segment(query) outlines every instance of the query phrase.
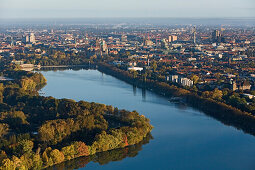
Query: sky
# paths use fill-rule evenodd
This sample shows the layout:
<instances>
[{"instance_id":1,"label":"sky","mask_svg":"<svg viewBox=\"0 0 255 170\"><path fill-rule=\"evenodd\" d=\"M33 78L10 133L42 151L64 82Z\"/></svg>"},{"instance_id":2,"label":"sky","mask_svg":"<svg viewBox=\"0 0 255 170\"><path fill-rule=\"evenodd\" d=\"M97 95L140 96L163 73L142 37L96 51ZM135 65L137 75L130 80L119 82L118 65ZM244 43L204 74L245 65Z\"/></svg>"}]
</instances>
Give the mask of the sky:
<instances>
[{"instance_id":1,"label":"sky","mask_svg":"<svg viewBox=\"0 0 255 170\"><path fill-rule=\"evenodd\" d=\"M255 0L0 0L0 18L72 18L111 17L165 17L184 18L188 17L203 18L223 18L250 17L255 18Z\"/></svg>"}]
</instances>

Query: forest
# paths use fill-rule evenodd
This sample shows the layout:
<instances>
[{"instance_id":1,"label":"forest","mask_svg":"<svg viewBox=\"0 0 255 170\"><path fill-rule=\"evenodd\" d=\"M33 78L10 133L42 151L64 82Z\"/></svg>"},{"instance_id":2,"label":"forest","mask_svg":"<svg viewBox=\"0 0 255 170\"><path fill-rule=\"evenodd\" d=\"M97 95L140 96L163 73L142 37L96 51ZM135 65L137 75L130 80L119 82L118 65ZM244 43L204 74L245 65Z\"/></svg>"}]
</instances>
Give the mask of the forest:
<instances>
[{"instance_id":1,"label":"forest","mask_svg":"<svg viewBox=\"0 0 255 170\"><path fill-rule=\"evenodd\" d=\"M0 94L1 98L0 103L0 169L10 170L15 169L39 169L48 167L79 157L91 155L102 152L134 145L143 141L150 133L153 127L148 119L142 115L140 115L135 111L120 110L112 106L96 103L91 103L84 101L76 101L69 99L58 99L51 97L46 97L38 95L38 90L46 84L46 80L42 74L22 71L15 65L1 66L1 75L13 79L10 81L2 81L0 84Z\"/></svg>"}]
</instances>

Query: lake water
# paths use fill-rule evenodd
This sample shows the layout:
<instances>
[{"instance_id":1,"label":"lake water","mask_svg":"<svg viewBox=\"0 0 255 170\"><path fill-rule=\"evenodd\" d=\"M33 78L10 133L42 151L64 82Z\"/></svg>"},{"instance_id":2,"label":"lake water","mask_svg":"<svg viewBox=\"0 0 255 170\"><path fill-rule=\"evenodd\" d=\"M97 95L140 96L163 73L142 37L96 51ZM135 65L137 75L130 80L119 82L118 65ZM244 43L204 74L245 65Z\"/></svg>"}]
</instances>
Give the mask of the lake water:
<instances>
[{"instance_id":1,"label":"lake water","mask_svg":"<svg viewBox=\"0 0 255 170\"><path fill-rule=\"evenodd\" d=\"M69 98L77 101L82 100L93 102L102 103L131 111L135 110L149 118L154 128L152 131L153 138L139 150L138 154L132 157L127 157L119 161L110 161L109 163L101 165L95 161L90 161L83 169L89 170L100 169L108 170L118 169L125 170L138 169L143 170L150 169L154 170L158 169L162 170L173 169L230 169L255 169L255 137L233 127L227 126L195 109L179 104L169 102L169 99L156 94L150 91L138 88L96 70L84 70L82 69L77 71L73 70L55 71L41 71L47 80L47 84L42 90L46 96L52 96L58 98ZM73 164L84 162L84 158L78 159ZM109 152L108 155L113 153Z\"/></svg>"}]
</instances>

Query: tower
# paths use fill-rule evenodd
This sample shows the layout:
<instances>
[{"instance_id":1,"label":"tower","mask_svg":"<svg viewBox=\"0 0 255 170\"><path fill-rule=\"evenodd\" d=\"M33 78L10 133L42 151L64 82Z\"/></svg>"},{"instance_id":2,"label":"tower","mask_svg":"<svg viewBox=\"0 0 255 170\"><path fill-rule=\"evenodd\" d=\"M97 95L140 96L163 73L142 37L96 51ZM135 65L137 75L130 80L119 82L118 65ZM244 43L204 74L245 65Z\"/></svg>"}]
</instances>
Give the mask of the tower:
<instances>
[{"instance_id":1,"label":"tower","mask_svg":"<svg viewBox=\"0 0 255 170\"><path fill-rule=\"evenodd\" d=\"M196 44L196 27L193 27L193 43Z\"/></svg>"},{"instance_id":2,"label":"tower","mask_svg":"<svg viewBox=\"0 0 255 170\"><path fill-rule=\"evenodd\" d=\"M212 34L212 41L215 42L219 42L220 44L221 40L221 36L222 38L221 31L217 30L214 30Z\"/></svg>"}]
</instances>

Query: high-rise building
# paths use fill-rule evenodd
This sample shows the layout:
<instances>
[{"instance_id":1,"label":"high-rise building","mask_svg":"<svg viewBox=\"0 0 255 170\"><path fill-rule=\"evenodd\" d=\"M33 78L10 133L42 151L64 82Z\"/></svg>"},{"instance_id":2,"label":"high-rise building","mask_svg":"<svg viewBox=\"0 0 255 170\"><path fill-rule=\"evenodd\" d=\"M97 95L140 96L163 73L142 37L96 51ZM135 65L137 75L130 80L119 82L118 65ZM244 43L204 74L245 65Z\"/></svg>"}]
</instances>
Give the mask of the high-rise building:
<instances>
[{"instance_id":1,"label":"high-rise building","mask_svg":"<svg viewBox=\"0 0 255 170\"><path fill-rule=\"evenodd\" d=\"M30 35L29 39L30 43L35 43L36 39L35 41L35 37L34 33L30 33Z\"/></svg>"},{"instance_id":2,"label":"high-rise building","mask_svg":"<svg viewBox=\"0 0 255 170\"><path fill-rule=\"evenodd\" d=\"M22 36L22 43L26 44L30 42L30 36L28 35L24 35L26 36Z\"/></svg>"},{"instance_id":3,"label":"high-rise building","mask_svg":"<svg viewBox=\"0 0 255 170\"><path fill-rule=\"evenodd\" d=\"M26 35L25 38L25 42L28 43L30 42L30 38L29 35Z\"/></svg>"},{"instance_id":4,"label":"high-rise building","mask_svg":"<svg viewBox=\"0 0 255 170\"><path fill-rule=\"evenodd\" d=\"M168 50L169 48L168 44L166 39L162 39L161 42L161 48L166 49Z\"/></svg>"},{"instance_id":5,"label":"high-rise building","mask_svg":"<svg viewBox=\"0 0 255 170\"><path fill-rule=\"evenodd\" d=\"M177 36L175 35L169 35L168 40L170 42L178 41L177 40Z\"/></svg>"},{"instance_id":6,"label":"high-rise building","mask_svg":"<svg viewBox=\"0 0 255 170\"><path fill-rule=\"evenodd\" d=\"M124 42L128 41L127 40L127 36L126 35L122 35L121 37L121 41Z\"/></svg>"},{"instance_id":7,"label":"high-rise building","mask_svg":"<svg viewBox=\"0 0 255 170\"><path fill-rule=\"evenodd\" d=\"M107 50L107 45L104 39L103 41L102 39L101 44L102 51L106 52Z\"/></svg>"},{"instance_id":8,"label":"high-rise building","mask_svg":"<svg viewBox=\"0 0 255 170\"><path fill-rule=\"evenodd\" d=\"M196 27L193 27L192 31L193 29L193 42L196 46Z\"/></svg>"},{"instance_id":9,"label":"high-rise building","mask_svg":"<svg viewBox=\"0 0 255 170\"><path fill-rule=\"evenodd\" d=\"M212 34L212 41L215 42L221 42L221 38L222 36L221 31L217 30L214 30Z\"/></svg>"}]
</instances>

